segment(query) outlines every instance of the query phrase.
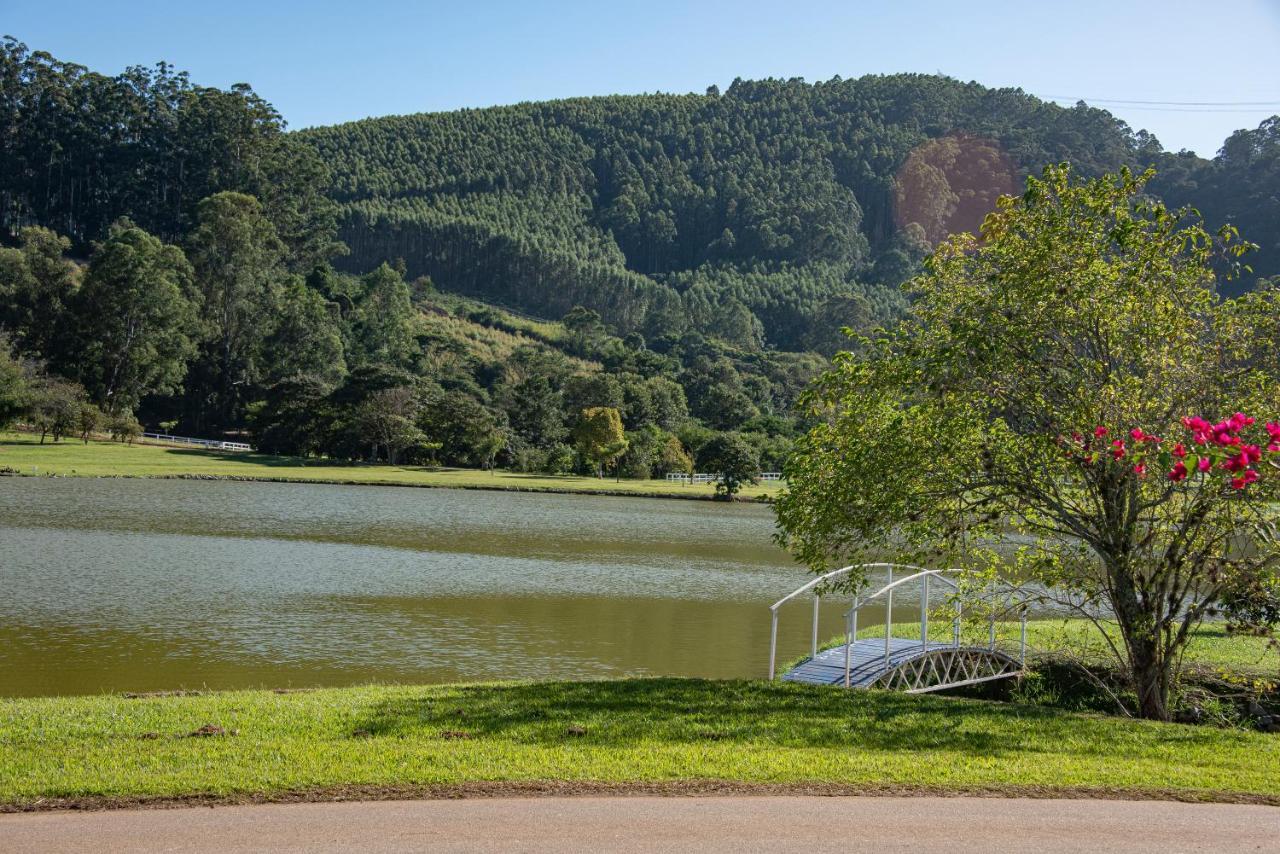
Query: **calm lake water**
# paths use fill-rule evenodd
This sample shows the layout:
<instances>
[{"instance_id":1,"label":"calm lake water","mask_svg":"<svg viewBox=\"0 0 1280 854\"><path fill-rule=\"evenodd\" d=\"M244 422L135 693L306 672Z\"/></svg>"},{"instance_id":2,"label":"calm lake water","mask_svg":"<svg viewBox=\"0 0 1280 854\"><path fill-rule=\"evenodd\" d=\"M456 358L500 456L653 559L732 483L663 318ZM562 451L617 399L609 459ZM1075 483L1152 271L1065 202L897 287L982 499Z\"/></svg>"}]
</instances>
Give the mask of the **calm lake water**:
<instances>
[{"instance_id":1,"label":"calm lake water","mask_svg":"<svg viewBox=\"0 0 1280 854\"><path fill-rule=\"evenodd\" d=\"M767 671L769 604L805 581L807 573L770 542L774 522L768 507L687 501L400 488L186 481L0 478L0 695L17 696L192 688L279 687L391 682L612 677L626 675L758 677ZM808 604L800 602L784 615L779 656L787 658L808 648ZM823 635L840 631L840 609L832 604L824 615Z\"/></svg>"}]
</instances>

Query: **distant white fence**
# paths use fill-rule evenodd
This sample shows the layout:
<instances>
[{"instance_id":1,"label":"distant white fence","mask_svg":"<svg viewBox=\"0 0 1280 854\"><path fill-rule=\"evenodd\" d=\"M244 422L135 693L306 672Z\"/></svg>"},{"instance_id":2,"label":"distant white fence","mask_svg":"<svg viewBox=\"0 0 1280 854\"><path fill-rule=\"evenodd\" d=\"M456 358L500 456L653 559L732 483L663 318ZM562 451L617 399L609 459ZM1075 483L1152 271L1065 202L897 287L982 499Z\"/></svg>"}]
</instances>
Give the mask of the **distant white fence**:
<instances>
[{"instance_id":1,"label":"distant white fence","mask_svg":"<svg viewBox=\"0 0 1280 854\"><path fill-rule=\"evenodd\" d=\"M193 438L154 433L142 433L143 438L172 444L187 445L217 450L240 451L253 451L252 446L247 443L219 440Z\"/></svg>"},{"instance_id":2,"label":"distant white fence","mask_svg":"<svg viewBox=\"0 0 1280 854\"><path fill-rule=\"evenodd\" d=\"M703 473L695 473L691 475L684 473L667 473L666 481L671 482L701 484L713 483L719 479L719 474ZM766 472L759 475L759 480L769 482L781 481L784 477L778 472Z\"/></svg>"}]
</instances>

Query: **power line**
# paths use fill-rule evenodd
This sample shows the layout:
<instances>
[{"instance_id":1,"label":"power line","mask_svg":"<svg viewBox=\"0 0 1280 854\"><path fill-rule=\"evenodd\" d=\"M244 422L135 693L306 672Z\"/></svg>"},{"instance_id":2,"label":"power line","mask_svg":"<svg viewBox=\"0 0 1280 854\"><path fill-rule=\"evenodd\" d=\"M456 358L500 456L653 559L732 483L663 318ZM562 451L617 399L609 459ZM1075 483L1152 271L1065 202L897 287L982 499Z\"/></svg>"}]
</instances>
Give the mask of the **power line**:
<instances>
[{"instance_id":1,"label":"power line","mask_svg":"<svg viewBox=\"0 0 1280 854\"><path fill-rule=\"evenodd\" d=\"M1225 113L1263 115L1280 110L1280 107L1274 108L1231 109L1203 108L1150 107L1117 105L1110 104L1106 105L1095 105L1101 108L1128 111L1199 113Z\"/></svg>"},{"instance_id":2,"label":"power line","mask_svg":"<svg viewBox=\"0 0 1280 854\"><path fill-rule=\"evenodd\" d=\"M1055 100L1072 100L1096 103L1182 107L1280 107L1280 101L1223 101L1219 102L1199 101L1167 101L1090 98L1078 98L1074 96L1049 95L1048 98Z\"/></svg>"}]
</instances>

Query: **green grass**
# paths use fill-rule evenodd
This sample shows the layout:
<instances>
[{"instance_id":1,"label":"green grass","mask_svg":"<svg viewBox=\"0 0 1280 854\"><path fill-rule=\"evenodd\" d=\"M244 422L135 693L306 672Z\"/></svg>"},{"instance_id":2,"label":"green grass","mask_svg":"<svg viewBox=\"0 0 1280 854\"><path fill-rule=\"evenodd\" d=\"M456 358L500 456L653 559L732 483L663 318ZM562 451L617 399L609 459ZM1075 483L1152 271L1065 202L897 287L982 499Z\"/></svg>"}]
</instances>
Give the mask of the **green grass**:
<instances>
[{"instance_id":1,"label":"green grass","mask_svg":"<svg viewBox=\"0 0 1280 854\"><path fill-rule=\"evenodd\" d=\"M714 493L710 485L681 485L658 480L616 480L574 476L529 475L511 472L382 465L344 465L323 461L247 453L230 453L136 443L131 445L93 440L87 446L77 439L40 445L38 436L0 432L0 469L7 467L24 474L95 477L213 477L288 481L557 492L620 494L627 495L710 499ZM776 483L744 488L740 494L748 499L771 495L777 492Z\"/></svg>"},{"instance_id":2,"label":"green grass","mask_svg":"<svg viewBox=\"0 0 1280 854\"><path fill-rule=\"evenodd\" d=\"M286 694L259 691L133 699L111 696L0 700L0 804L15 808L45 799L127 800L203 796L223 797L395 787L446 787L488 782L645 783L713 781L781 785L823 784L879 791L894 787L1038 794L1070 790L1188 798L1259 798L1280 804L1280 738L1247 731L1133 721L1020 705L764 682L658 679L597 682L332 689ZM210 723L235 734L195 739L187 734Z\"/></svg>"}]
</instances>

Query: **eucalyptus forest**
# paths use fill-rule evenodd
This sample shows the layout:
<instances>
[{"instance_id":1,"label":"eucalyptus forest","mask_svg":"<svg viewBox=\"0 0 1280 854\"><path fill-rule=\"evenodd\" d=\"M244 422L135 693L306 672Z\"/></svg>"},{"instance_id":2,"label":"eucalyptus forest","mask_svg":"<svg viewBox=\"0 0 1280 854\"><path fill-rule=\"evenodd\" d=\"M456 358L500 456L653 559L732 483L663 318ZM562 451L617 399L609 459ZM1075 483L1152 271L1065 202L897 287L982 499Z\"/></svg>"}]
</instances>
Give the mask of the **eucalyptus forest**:
<instances>
[{"instance_id":1,"label":"eucalyptus forest","mask_svg":"<svg viewBox=\"0 0 1280 854\"><path fill-rule=\"evenodd\" d=\"M900 318L909 298L901 287L947 234L976 231L1001 194L1017 194L1028 175L1065 161L1080 175L1156 167L1145 192L1173 206L1194 205L1211 225L1230 224L1259 246L1233 293L1280 273L1280 116L1232 134L1213 159L1165 151L1157 139L1083 103L1068 109L1024 93L929 75L744 81L700 94L611 96L375 119L298 131L248 85L206 88L168 64L102 74L6 39L0 52L0 425L19 420L58 437L109 431L124 438L142 429L247 437L261 449L291 455L651 477L691 469L729 443L750 467L776 471L806 425L795 401L835 352L858 347L843 331L866 332Z\"/></svg>"}]
</instances>

